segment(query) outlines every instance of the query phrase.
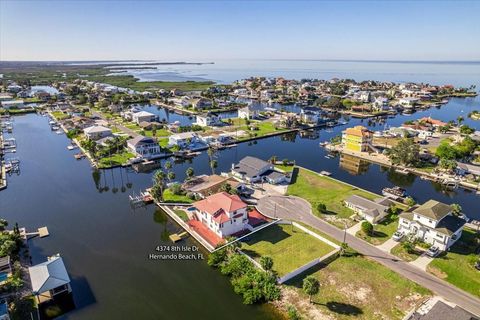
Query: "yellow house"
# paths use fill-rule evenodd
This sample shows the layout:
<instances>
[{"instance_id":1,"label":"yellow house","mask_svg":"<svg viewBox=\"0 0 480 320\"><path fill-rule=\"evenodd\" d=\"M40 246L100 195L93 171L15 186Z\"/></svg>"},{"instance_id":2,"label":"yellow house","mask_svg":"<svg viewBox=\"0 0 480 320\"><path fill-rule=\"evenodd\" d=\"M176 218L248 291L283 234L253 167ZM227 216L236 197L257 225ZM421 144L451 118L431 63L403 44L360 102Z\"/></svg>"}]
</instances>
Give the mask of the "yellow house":
<instances>
[{"instance_id":1,"label":"yellow house","mask_svg":"<svg viewBox=\"0 0 480 320\"><path fill-rule=\"evenodd\" d=\"M342 132L342 142L347 150L363 152L368 150L372 141L373 133L366 128L362 126L356 126L352 128L348 128Z\"/></svg>"}]
</instances>

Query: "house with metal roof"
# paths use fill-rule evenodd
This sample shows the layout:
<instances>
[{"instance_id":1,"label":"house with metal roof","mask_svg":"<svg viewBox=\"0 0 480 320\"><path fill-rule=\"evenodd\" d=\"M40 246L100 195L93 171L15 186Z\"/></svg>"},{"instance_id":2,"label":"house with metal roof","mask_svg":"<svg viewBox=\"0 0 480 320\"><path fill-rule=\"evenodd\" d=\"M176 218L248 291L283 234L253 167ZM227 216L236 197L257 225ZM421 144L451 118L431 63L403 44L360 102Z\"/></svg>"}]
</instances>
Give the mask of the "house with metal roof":
<instances>
[{"instance_id":1,"label":"house with metal roof","mask_svg":"<svg viewBox=\"0 0 480 320\"><path fill-rule=\"evenodd\" d=\"M430 200L422 205L413 207L399 215L399 224L398 231L410 236L421 240L432 245L439 247L439 249L445 251L460 238L466 221L459 217L453 215L451 206L434 200Z\"/></svg>"},{"instance_id":2,"label":"house with metal roof","mask_svg":"<svg viewBox=\"0 0 480 320\"><path fill-rule=\"evenodd\" d=\"M112 130L106 127L98 125L96 125L83 129L84 133L87 138L88 139L92 140L96 140L107 137L112 135Z\"/></svg>"},{"instance_id":3,"label":"house with metal roof","mask_svg":"<svg viewBox=\"0 0 480 320\"><path fill-rule=\"evenodd\" d=\"M36 298L39 304L51 300L58 294L71 292L70 279L66 269L62 258L58 254L50 257L49 256L47 261L28 268L32 286L32 291Z\"/></svg>"},{"instance_id":4,"label":"house with metal roof","mask_svg":"<svg viewBox=\"0 0 480 320\"><path fill-rule=\"evenodd\" d=\"M392 203L389 199L385 198L380 198L373 200L368 199L358 195L352 195L344 201L345 206L351 209L356 213L363 219L367 220L371 223L377 223L384 219L387 215L389 211L390 206Z\"/></svg>"}]
</instances>

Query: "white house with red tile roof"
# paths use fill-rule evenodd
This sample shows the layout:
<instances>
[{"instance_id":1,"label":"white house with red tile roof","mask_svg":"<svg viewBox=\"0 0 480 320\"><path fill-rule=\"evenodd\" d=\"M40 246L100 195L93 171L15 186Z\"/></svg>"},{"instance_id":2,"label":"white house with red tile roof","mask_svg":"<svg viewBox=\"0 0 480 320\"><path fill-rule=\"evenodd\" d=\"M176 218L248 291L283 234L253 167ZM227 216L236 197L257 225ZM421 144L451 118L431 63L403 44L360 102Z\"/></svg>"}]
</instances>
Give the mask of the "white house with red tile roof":
<instances>
[{"instance_id":1,"label":"white house with red tile roof","mask_svg":"<svg viewBox=\"0 0 480 320\"><path fill-rule=\"evenodd\" d=\"M225 192L221 192L210 196L192 204L197 209L196 212L197 219L216 234L223 238L246 229L248 224L247 204L242 201L238 195L231 195Z\"/></svg>"}]
</instances>

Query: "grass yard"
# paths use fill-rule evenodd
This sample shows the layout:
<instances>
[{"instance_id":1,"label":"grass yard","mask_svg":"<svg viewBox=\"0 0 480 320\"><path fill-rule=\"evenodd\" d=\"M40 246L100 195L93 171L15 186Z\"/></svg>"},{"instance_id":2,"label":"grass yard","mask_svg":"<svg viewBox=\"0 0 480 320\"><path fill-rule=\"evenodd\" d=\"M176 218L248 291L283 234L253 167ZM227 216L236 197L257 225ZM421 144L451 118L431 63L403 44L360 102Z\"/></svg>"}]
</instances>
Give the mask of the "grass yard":
<instances>
[{"instance_id":1,"label":"grass yard","mask_svg":"<svg viewBox=\"0 0 480 320\"><path fill-rule=\"evenodd\" d=\"M320 292L312 298L313 304L308 304L308 298L302 290L302 281L304 277L297 277L288 283L287 290L291 294L285 294L287 301L281 301L294 305L302 314L304 319L372 319L402 319L407 312L424 300L427 296L432 295L430 291L405 278L376 262L363 257L353 254L349 256L340 257L322 268L318 269L311 274L320 281Z\"/></svg>"},{"instance_id":2,"label":"grass yard","mask_svg":"<svg viewBox=\"0 0 480 320\"><path fill-rule=\"evenodd\" d=\"M361 230L357 232L356 236L374 245L379 245L383 243L389 239L397 229L398 225L398 215L394 214L389 214L384 220L374 226L374 233L371 235L367 235Z\"/></svg>"},{"instance_id":3,"label":"grass yard","mask_svg":"<svg viewBox=\"0 0 480 320\"><path fill-rule=\"evenodd\" d=\"M330 178L322 176L307 170L299 168L297 175L293 177L292 182L288 187L287 194L301 197L310 202L312 206L312 210L315 214L324 218L328 221L334 224L335 220L327 219L333 217L338 218L349 218L354 212L343 205L343 201L350 196L355 194L372 200L381 196L350 186ZM319 203L325 204L329 214L321 214L316 208ZM343 223L339 226L343 229Z\"/></svg>"},{"instance_id":4,"label":"grass yard","mask_svg":"<svg viewBox=\"0 0 480 320\"><path fill-rule=\"evenodd\" d=\"M177 203L192 203L193 201L185 195L174 195L170 189L165 189L163 193L163 198L164 202Z\"/></svg>"},{"instance_id":5,"label":"grass yard","mask_svg":"<svg viewBox=\"0 0 480 320\"><path fill-rule=\"evenodd\" d=\"M277 164L276 163L275 168L285 171L283 172L292 172L294 168L294 165L282 165Z\"/></svg>"},{"instance_id":6,"label":"grass yard","mask_svg":"<svg viewBox=\"0 0 480 320\"><path fill-rule=\"evenodd\" d=\"M52 115L57 121L66 119L70 117L68 114L64 113L61 111L54 111L50 113L52 114Z\"/></svg>"},{"instance_id":7,"label":"grass yard","mask_svg":"<svg viewBox=\"0 0 480 320\"><path fill-rule=\"evenodd\" d=\"M111 156L103 158L98 161L98 167L101 168L107 168L112 166L116 166L126 164L129 159L134 157L134 154L133 154L129 152L123 152Z\"/></svg>"},{"instance_id":8,"label":"grass yard","mask_svg":"<svg viewBox=\"0 0 480 320\"><path fill-rule=\"evenodd\" d=\"M462 236L450 249L446 255L442 255L434 259L428 266L428 271L456 286L476 296L480 297L480 272L474 268L475 261L479 259L479 255L474 253L480 246L480 235L474 232L476 231L465 228L463 232Z\"/></svg>"},{"instance_id":9,"label":"grass yard","mask_svg":"<svg viewBox=\"0 0 480 320\"><path fill-rule=\"evenodd\" d=\"M302 266L303 265L332 251L334 248L299 229L291 225L279 225L275 224L254 234L242 243L242 250L247 254L259 262L261 256L270 256L274 262L273 268L282 276Z\"/></svg>"},{"instance_id":10,"label":"grass yard","mask_svg":"<svg viewBox=\"0 0 480 320\"><path fill-rule=\"evenodd\" d=\"M403 246L401 242L394 247L392 248L390 253L398 257L403 260L408 262L413 261L420 257L420 256L423 252L415 248L413 253L409 253Z\"/></svg>"},{"instance_id":11,"label":"grass yard","mask_svg":"<svg viewBox=\"0 0 480 320\"><path fill-rule=\"evenodd\" d=\"M177 209L173 211L175 212L174 213L184 221L185 221L185 222L189 220L187 213L183 210Z\"/></svg>"}]
</instances>

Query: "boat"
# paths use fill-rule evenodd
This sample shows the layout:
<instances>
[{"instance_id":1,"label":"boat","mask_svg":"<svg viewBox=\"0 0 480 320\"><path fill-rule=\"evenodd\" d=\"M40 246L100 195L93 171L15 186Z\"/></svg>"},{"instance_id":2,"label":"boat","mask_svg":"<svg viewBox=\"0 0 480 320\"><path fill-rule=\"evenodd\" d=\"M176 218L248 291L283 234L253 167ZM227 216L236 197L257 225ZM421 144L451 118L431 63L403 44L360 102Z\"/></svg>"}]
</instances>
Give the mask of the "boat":
<instances>
[{"instance_id":1,"label":"boat","mask_svg":"<svg viewBox=\"0 0 480 320\"><path fill-rule=\"evenodd\" d=\"M65 133L64 132L60 130L57 130L55 133L60 135L61 134Z\"/></svg>"},{"instance_id":2,"label":"boat","mask_svg":"<svg viewBox=\"0 0 480 320\"><path fill-rule=\"evenodd\" d=\"M320 174L324 176L331 176L331 173L327 171L321 171Z\"/></svg>"},{"instance_id":3,"label":"boat","mask_svg":"<svg viewBox=\"0 0 480 320\"><path fill-rule=\"evenodd\" d=\"M324 147L329 144L328 143L327 141L323 141L325 142L321 142L320 141L319 146Z\"/></svg>"},{"instance_id":4,"label":"boat","mask_svg":"<svg viewBox=\"0 0 480 320\"><path fill-rule=\"evenodd\" d=\"M395 172L406 175L410 174L408 173L410 172L406 169L395 169Z\"/></svg>"},{"instance_id":5,"label":"boat","mask_svg":"<svg viewBox=\"0 0 480 320\"><path fill-rule=\"evenodd\" d=\"M401 188L397 186L391 188L387 187L382 189L382 195L384 195L384 196L395 200L402 199L406 196L406 190Z\"/></svg>"},{"instance_id":6,"label":"boat","mask_svg":"<svg viewBox=\"0 0 480 320\"><path fill-rule=\"evenodd\" d=\"M328 154L324 156L324 157L328 159L332 159L335 157L333 155L329 154Z\"/></svg>"},{"instance_id":7,"label":"boat","mask_svg":"<svg viewBox=\"0 0 480 320\"><path fill-rule=\"evenodd\" d=\"M73 150L78 148L78 146L74 145L71 145L67 146L68 151L69 150Z\"/></svg>"},{"instance_id":8,"label":"boat","mask_svg":"<svg viewBox=\"0 0 480 320\"><path fill-rule=\"evenodd\" d=\"M85 154L81 153L78 153L74 155L75 159L79 160L85 157Z\"/></svg>"}]
</instances>

